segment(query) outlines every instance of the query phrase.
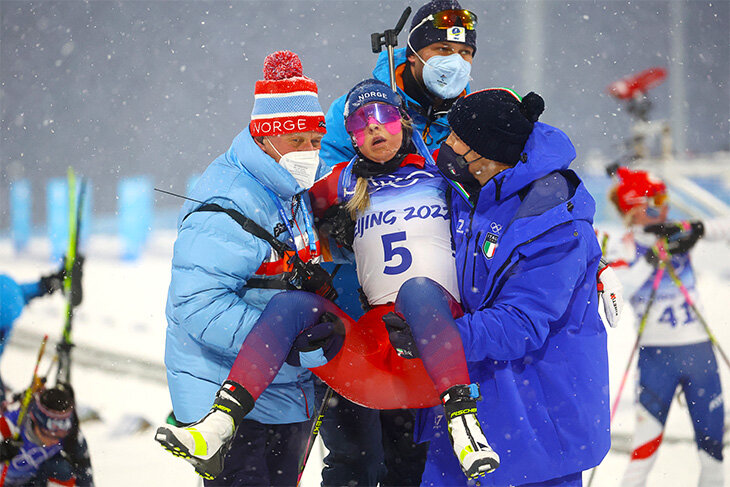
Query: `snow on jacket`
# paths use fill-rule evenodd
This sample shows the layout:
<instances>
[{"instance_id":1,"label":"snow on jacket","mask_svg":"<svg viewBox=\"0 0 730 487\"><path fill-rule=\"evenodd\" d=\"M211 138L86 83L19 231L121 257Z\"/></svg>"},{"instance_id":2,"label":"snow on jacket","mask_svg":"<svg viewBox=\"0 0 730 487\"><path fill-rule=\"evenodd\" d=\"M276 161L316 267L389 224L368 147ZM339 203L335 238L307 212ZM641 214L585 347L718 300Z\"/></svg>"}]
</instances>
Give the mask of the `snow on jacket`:
<instances>
[{"instance_id":1,"label":"snow on jacket","mask_svg":"<svg viewBox=\"0 0 730 487\"><path fill-rule=\"evenodd\" d=\"M241 345L268 302L279 290L248 286L248 280L273 278L291 269L266 242L245 231L226 213L195 211L201 204L186 200L180 214L172 264L172 276L166 310L168 324L165 357L169 387L176 418L182 422L195 422L207 413L222 382L226 379ZM292 226L300 255L307 261L309 257L305 212L312 218L308 195L296 182L294 178L256 145L247 128L235 138L229 150L214 160L199 179L190 196L195 200L236 210L254 221L282 241L289 239L290 235L280 218L276 198L289 218L296 219ZM313 412L313 383L309 370L284 364L272 383L257 400L255 408L245 417L268 425L306 421ZM321 163L318 178L330 171Z\"/></svg>"},{"instance_id":2,"label":"snow on jacket","mask_svg":"<svg viewBox=\"0 0 730 487\"><path fill-rule=\"evenodd\" d=\"M422 134L426 134L425 141L430 150L435 150L446 138L451 133L446 116L446 112L441 113L431 122L419 103L404 92L402 74L407 67L406 48L401 48L394 51L394 56L397 90L406 103L406 110L412 119L414 127ZM333 166L343 161L350 160L355 154L351 139L345 130L344 117L344 110L347 93L334 101L326 114L327 133L322 141L322 148L320 156L329 166ZM383 51L379 56L373 72L374 77L390 86L390 73L387 52ZM467 84L466 93L470 93L470 88Z\"/></svg>"},{"instance_id":3,"label":"snow on jacket","mask_svg":"<svg viewBox=\"0 0 730 487\"><path fill-rule=\"evenodd\" d=\"M567 169L576 153L565 133L538 122L525 147L527 161L500 173L483 186L474 206L455 194L452 199L452 226L461 296L466 314L457 320L472 380L480 384L483 400L478 403L478 417L491 446L502 456L500 468L479 481L484 486L520 485L564 476L596 466L609 450L609 392L606 335L597 307L596 274L601 253L592 225L595 203L576 174ZM446 434L444 421L433 409L419 413L419 440L427 440L435 433ZM426 467L425 485L466 485L466 480L456 467L452 478Z\"/></svg>"}]
</instances>

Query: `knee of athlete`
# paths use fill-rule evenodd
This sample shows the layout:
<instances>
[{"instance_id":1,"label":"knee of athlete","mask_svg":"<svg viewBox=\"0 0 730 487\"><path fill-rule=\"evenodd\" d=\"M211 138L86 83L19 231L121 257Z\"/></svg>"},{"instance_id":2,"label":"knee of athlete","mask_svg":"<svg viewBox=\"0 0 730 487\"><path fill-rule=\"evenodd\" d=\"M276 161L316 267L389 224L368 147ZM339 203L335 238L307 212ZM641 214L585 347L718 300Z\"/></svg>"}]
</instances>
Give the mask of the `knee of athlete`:
<instances>
[{"instance_id":1,"label":"knee of athlete","mask_svg":"<svg viewBox=\"0 0 730 487\"><path fill-rule=\"evenodd\" d=\"M397 300L402 301L408 300L409 301L414 300L418 301L425 298L429 299L437 297L441 295L440 291L441 287L440 285L431 279L426 277L413 277L404 282L400 287Z\"/></svg>"}]
</instances>

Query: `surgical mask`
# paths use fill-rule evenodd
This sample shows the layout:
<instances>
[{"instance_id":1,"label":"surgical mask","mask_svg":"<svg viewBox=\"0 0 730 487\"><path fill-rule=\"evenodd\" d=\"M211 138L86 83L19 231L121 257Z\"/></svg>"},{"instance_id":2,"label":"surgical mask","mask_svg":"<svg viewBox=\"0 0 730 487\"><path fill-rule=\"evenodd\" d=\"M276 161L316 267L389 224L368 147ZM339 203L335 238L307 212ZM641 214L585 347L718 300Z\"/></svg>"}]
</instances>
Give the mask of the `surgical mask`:
<instances>
[{"instance_id":1,"label":"surgical mask","mask_svg":"<svg viewBox=\"0 0 730 487\"><path fill-rule=\"evenodd\" d=\"M319 150L297 151L288 152L282 156L269 140L270 145L280 157L279 164L291 174L297 182L303 189L310 189L314 183L320 165Z\"/></svg>"},{"instance_id":2,"label":"surgical mask","mask_svg":"<svg viewBox=\"0 0 730 487\"><path fill-rule=\"evenodd\" d=\"M444 142L440 146L438 155L436 161L436 165L445 177L454 181L464 184L471 185L478 182L474 176L469 171L468 164L462 155L455 153L451 146Z\"/></svg>"},{"instance_id":3,"label":"surgical mask","mask_svg":"<svg viewBox=\"0 0 730 487\"><path fill-rule=\"evenodd\" d=\"M410 43L410 38L414 31L433 17L429 16L409 32L407 43L412 51L424 65L422 73L424 84L431 93L442 99L452 99L458 97L461 92L465 89L470 79L471 64L465 60L457 52L448 56L433 56L427 61L423 60Z\"/></svg>"},{"instance_id":4,"label":"surgical mask","mask_svg":"<svg viewBox=\"0 0 730 487\"><path fill-rule=\"evenodd\" d=\"M465 60L461 55L455 53L448 56L433 56L424 63L422 74L424 83L431 93L443 99L450 99L458 97L466 87L470 78L471 64ZM416 56L423 61L417 53Z\"/></svg>"}]
</instances>

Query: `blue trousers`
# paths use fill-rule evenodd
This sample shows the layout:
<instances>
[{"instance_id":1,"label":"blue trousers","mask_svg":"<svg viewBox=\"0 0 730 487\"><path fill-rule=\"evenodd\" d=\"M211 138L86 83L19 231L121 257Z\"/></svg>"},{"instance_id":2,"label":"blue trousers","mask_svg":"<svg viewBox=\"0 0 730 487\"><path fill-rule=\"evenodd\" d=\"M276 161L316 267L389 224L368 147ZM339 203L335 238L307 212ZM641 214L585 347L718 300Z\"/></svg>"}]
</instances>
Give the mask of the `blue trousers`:
<instances>
[{"instance_id":1,"label":"blue trousers","mask_svg":"<svg viewBox=\"0 0 730 487\"><path fill-rule=\"evenodd\" d=\"M264 424L250 420L243 420L238 429L230 450L226 456L224 469L214 481L204 481L206 487L219 486L244 487L287 486L295 486L298 474L298 465L303 453L311 422L307 421L299 423L283 424Z\"/></svg>"},{"instance_id":2,"label":"blue trousers","mask_svg":"<svg viewBox=\"0 0 730 487\"><path fill-rule=\"evenodd\" d=\"M724 417L724 409L721 384L716 359L710 341L689 345L653 347L642 347L639 354L638 365L640 376L639 402L664 426L667 416L677 385L681 385L693 424L697 446L717 460L722 460Z\"/></svg>"}]
</instances>

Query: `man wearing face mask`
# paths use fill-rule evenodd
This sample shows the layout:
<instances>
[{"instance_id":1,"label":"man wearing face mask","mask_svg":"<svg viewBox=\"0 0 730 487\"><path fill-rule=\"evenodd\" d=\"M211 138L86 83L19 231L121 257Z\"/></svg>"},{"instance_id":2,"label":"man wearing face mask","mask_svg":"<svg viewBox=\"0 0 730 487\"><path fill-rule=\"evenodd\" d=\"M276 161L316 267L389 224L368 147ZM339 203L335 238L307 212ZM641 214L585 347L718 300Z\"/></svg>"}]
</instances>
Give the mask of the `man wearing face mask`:
<instances>
[{"instance_id":1,"label":"man wearing face mask","mask_svg":"<svg viewBox=\"0 0 730 487\"><path fill-rule=\"evenodd\" d=\"M227 376L244 340L269 300L277 293L290 288L289 277L292 271L290 259L278 254L266 241L246 231L226 210L235 212L255 222L270 234L297 251L303 261L319 262L320 246L315 230L307 188L330 171L318 158L321 139L325 131L324 115L318 101L316 83L303 75L301 62L295 53L280 50L266 57L264 64L264 79L256 83L254 104L250 123L234 140L230 148L211 163L200 178L181 210L172 263L172 276L166 310L168 323L165 358L168 381L175 419L180 423L192 423L207 413L216 400L221 378ZM306 369L284 364L271 385L263 392L252 411L246 415L227 455L230 459L215 480L215 485L295 485L297 477L297 465L306 442L309 420L315 406L311 373ZM224 402L231 408L247 401L237 391L230 391Z\"/></svg>"},{"instance_id":2,"label":"man wearing face mask","mask_svg":"<svg viewBox=\"0 0 730 487\"><path fill-rule=\"evenodd\" d=\"M420 8L413 17L407 36L406 47L396 49L394 53L397 91L404 98L406 111L412 120L414 127L422 134L429 149L435 150L450 133L446 114L456 100L468 92L472 61L476 51L476 31L477 17L473 12L463 9L457 0L432 0ZM322 142L321 158L331 166L350 159L355 153L345 128L343 113L347 95L343 95L332 103L326 117L328 132ZM390 73L387 52L382 51L372 74L375 78L389 85Z\"/></svg>"},{"instance_id":3,"label":"man wearing face mask","mask_svg":"<svg viewBox=\"0 0 730 487\"><path fill-rule=\"evenodd\" d=\"M397 91L404 101L404 107L414 126L422 135L429 150L435 150L450 132L446 114L456 99L470 91L468 85L472 59L476 51L476 14L463 9L457 0L432 0L421 7L414 16L407 37L406 47L396 49L394 53ZM380 422L377 411L365 409L339 397L336 404L328 409L321 430L323 440L329 451L323 475L323 486L355 484L363 486L383 484L391 468L386 468L387 461L367 461L384 456L380 439ZM328 131L322 141L321 157L330 167L350 159L356 154L351 139L345 128L344 110L347 99L346 93L333 102L326 115ZM334 280L340 295L337 304L353 318L359 318L363 313L357 297L357 279L353 265L343 265ZM390 68L386 51L380 53L372 76L385 83L390 84ZM415 451L401 451L403 457L412 456L414 466L420 454ZM353 451L365 453L359 462L351 462Z\"/></svg>"},{"instance_id":4,"label":"man wearing face mask","mask_svg":"<svg viewBox=\"0 0 730 487\"><path fill-rule=\"evenodd\" d=\"M575 172L567 169L576 155L572 144L564 132L537 121L545 106L542 98L533 92L521 98L510 90L500 88L477 91L458 100L448 115L452 132L439 150L436 161L443 174L459 184L451 199L451 228L455 251L457 278L464 314L455 320L463 343L470 378L479 382L483 400L477 403L477 417L494 450L500 453L501 467L480 482L483 486L581 487L581 472L598 464L610 448L607 335L598 313L597 278L601 252L592 224L596 204ZM452 457L443 419L434 409L419 413L416 430L430 445L422 485L465 485L458 462Z\"/></svg>"}]
</instances>

